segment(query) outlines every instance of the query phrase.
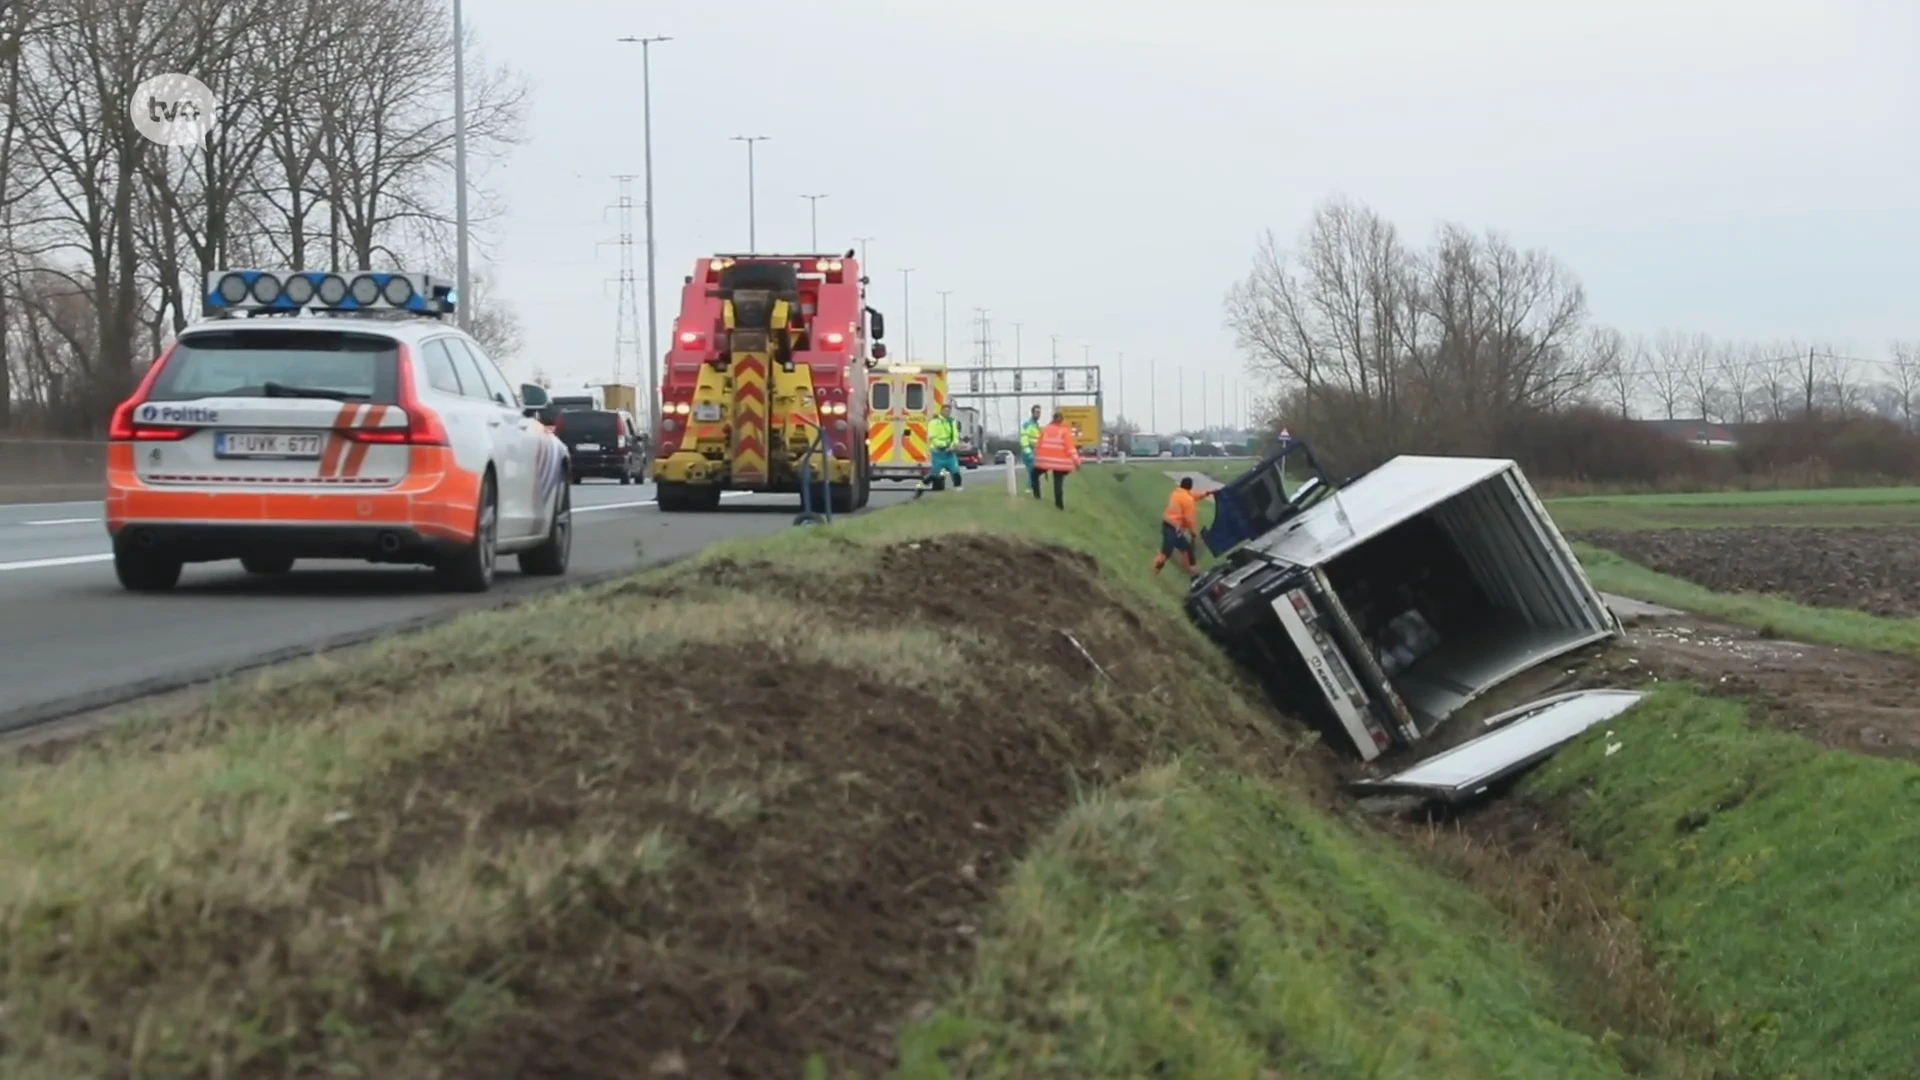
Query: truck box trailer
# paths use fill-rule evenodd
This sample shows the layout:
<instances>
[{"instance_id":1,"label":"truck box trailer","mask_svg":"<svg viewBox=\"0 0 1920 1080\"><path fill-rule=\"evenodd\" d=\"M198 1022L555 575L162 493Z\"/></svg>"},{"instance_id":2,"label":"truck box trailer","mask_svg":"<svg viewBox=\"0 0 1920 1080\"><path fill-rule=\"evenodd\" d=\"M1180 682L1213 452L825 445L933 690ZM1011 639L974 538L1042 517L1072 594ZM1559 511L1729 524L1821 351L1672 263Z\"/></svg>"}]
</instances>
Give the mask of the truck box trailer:
<instances>
[{"instance_id":1,"label":"truck box trailer","mask_svg":"<svg viewBox=\"0 0 1920 1080\"><path fill-rule=\"evenodd\" d=\"M1216 493L1215 520L1202 537L1222 561L1196 580L1186 600L1190 618L1266 684L1282 705L1321 730L1332 745L1350 744L1364 761L1424 739L1464 706L1527 669L1618 634L1620 627L1515 462L1502 459L1401 456L1342 486L1331 481L1301 442L1287 439L1281 449ZM1286 461L1303 456L1314 474L1290 492L1287 486Z\"/></svg>"}]
</instances>

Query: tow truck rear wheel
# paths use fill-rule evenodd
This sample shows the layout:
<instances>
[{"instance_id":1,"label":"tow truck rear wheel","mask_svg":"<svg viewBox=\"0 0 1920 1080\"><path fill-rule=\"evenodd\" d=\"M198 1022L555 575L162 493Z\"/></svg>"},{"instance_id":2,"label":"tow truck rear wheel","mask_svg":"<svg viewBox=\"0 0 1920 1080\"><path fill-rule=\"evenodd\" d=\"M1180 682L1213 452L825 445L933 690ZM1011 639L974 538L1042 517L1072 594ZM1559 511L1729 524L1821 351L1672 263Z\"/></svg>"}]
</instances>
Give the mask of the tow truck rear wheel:
<instances>
[{"instance_id":1,"label":"tow truck rear wheel","mask_svg":"<svg viewBox=\"0 0 1920 1080\"><path fill-rule=\"evenodd\" d=\"M858 494L856 502L856 509L864 509L870 504L872 477L866 449L863 445L858 452L857 472Z\"/></svg>"},{"instance_id":2,"label":"tow truck rear wheel","mask_svg":"<svg viewBox=\"0 0 1920 1080\"><path fill-rule=\"evenodd\" d=\"M714 485L690 485L684 482L658 481L656 501L659 510L666 512L709 512L717 509L720 501L720 489Z\"/></svg>"}]
</instances>

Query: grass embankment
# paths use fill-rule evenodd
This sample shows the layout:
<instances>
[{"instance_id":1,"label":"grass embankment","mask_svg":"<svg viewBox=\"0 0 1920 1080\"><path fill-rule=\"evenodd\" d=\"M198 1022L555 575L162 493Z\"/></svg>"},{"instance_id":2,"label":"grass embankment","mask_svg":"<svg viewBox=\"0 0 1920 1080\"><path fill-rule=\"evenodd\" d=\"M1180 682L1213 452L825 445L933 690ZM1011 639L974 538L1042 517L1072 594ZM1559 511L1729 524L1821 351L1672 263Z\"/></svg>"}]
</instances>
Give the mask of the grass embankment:
<instances>
[{"instance_id":1,"label":"grass embankment","mask_svg":"<svg viewBox=\"0 0 1920 1080\"><path fill-rule=\"evenodd\" d=\"M1620 1050L1557 970L1508 939L1496 908L1341 811L1226 663L1178 619L1178 585L1146 575L1166 483L1157 470L1101 468L1072 481L1068 513L986 484L897 511L723 548L682 566L460 622L335 662L286 669L222 693L192 715L130 727L56 761L0 767L0 1073L25 1080L77 1077L446 1076L794 1075L808 1054L875 1074L904 1046L906 1075L1008 1075L1260 1077L1280 1067L1323 1076L1625 1076Z\"/></svg>"},{"instance_id":2,"label":"grass embankment","mask_svg":"<svg viewBox=\"0 0 1920 1080\"><path fill-rule=\"evenodd\" d=\"M1875 1079L1909 1075L1920 1056L1920 959L1911 930L1920 918L1920 802L1920 771L1908 763L1818 748L1802 738L1748 725L1739 702L1666 687L1609 728L1562 751L1522 789L1567 825L1574 841L1608 861L1630 892L1630 908L1674 981L1712 1014L1732 1076Z\"/></svg>"},{"instance_id":3,"label":"grass embankment","mask_svg":"<svg viewBox=\"0 0 1920 1080\"><path fill-rule=\"evenodd\" d=\"M1838 527L1920 524L1920 486L1562 498L1547 502L1556 523L1565 531L1744 527L1778 525ZM1792 639L1866 650L1920 654L1920 620L1875 615L1855 610L1806 604L1781 596L1756 593L1723 593L1647 568L1616 553L1588 544L1573 545L1597 588L1685 610Z\"/></svg>"}]
</instances>

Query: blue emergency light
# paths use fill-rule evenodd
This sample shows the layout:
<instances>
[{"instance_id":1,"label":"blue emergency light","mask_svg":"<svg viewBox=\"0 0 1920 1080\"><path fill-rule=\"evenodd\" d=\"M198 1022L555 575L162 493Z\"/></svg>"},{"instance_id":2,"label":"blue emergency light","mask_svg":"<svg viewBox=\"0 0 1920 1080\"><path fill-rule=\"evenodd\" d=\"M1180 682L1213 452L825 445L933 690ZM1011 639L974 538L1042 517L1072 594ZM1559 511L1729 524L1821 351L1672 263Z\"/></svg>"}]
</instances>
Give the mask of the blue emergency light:
<instances>
[{"instance_id":1,"label":"blue emergency light","mask_svg":"<svg viewBox=\"0 0 1920 1080\"><path fill-rule=\"evenodd\" d=\"M402 312L439 318L455 311L456 295L452 285L425 273L359 271L355 272L307 271L223 270L208 274L203 307L208 315L238 314L297 314L304 311L353 312Z\"/></svg>"}]
</instances>

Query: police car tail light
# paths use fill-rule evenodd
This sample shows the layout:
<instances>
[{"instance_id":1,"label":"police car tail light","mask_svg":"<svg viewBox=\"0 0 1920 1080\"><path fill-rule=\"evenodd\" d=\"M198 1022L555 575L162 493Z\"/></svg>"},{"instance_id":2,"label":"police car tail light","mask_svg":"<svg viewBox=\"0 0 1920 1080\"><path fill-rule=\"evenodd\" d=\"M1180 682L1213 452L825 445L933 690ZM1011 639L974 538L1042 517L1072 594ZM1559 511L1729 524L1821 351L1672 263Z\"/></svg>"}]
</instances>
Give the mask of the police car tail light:
<instances>
[{"instance_id":1,"label":"police car tail light","mask_svg":"<svg viewBox=\"0 0 1920 1080\"><path fill-rule=\"evenodd\" d=\"M134 392L116 407L111 417L109 435L110 441L177 441L191 435L195 429L174 426L139 423L136 418L136 410L145 403L161 373L177 346L169 346L148 368Z\"/></svg>"},{"instance_id":2,"label":"police car tail light","mask_svg":"<svg viewBox=\"0 0 1920 1080\"><path fill-rule=\"evenodd\" d=\"M416 391L414 360L406 344L398 345L397 362L398 404L408 420L407 427L387 430L367 429L348 433L350 438L366 442L386 442L416 445L447 446L450 442L446 427L437 413L421 401Z\"/></svg>"}]
</instances>

